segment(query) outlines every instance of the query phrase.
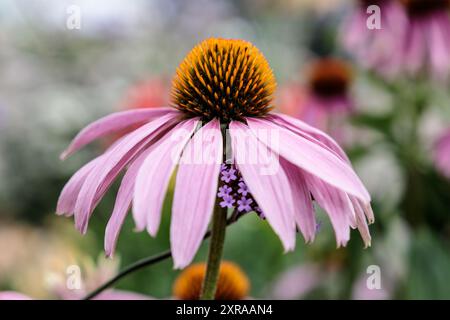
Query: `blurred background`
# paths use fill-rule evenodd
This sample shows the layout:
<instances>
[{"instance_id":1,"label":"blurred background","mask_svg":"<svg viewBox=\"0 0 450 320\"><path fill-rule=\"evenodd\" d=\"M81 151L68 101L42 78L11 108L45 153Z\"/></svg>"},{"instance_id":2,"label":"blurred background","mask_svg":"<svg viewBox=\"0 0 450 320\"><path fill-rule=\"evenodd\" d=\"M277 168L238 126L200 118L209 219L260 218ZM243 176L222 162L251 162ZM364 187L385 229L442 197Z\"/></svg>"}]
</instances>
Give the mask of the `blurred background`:
<instances>
[{"instance_id":1,"label":"blurred background","mask_svg":"<svg viewBox=\"0 0 450 320\"><path fill-rule=\"evenodd\" d=\"M329 133L346 149L356 170L371 193L376 220L371 227L372 246L366 250L356 230L346 248L336 249L334 234L328 219L320 210L316 242L307 246L299 236L295 252L285 254L279 241L266 222L253 215L247 215L227 230L224 259L237 263L247 275L251 285L250 296L260 298L293 299L319 298L324 299L450 299L450 184L449 179L450 147L445 134L450 123L450 95L445 50L450 54L450 26L444 30L440 48L424 41L415 45L445 53L439 61L432 52L424 53L417 68L400 68L405 59L389 62L381 59L398 54L386 33L399 36L385 12L391 9L386 3L395 2L395 10L403 11L394 19L400 26L403 19L432 19L433 12L412 10L412 1L276 0L190 0L77 1L55 0L3 0L0 7L0 290L15 290L36 298L61 298L58 288L66 275L68 266L80 264L84 275L91 274L90 290L123 266L169 248L170 193L164 206L163 223L155 240L146 233L136 233L130 216L119 237L117 257L111 262L102 261L104 230L113 206L117 185L113 186L95 212L87 236L77 234L72 220L55 216L58 194L70 176L88 160L99 154L111 141L107 139L91 145L64 162L58 156L78 131L88 123L111 112L140 107L154 107L168 104L171 78L181 60L195 44L208 37L240 38L252 42L263 52L274 70L278 83L275 105L278 110L306 121ZM173 283L180 271L173 270L171 259L127 276L117 287L159 298L171 297ZM380 5L383 31L375 30L378 38L370 43L367 26L355 31L358 18L371 2ZM381 290L367 290L368 266L379 266L381 273ZM449 4L441 6L440 24L445 25ZM207 248L204 243L195 260L205 261ZM406 21L402 35L407 38L410 30ZM79 13L80 25L72 18Z\"/></svg>"}]
</instances>

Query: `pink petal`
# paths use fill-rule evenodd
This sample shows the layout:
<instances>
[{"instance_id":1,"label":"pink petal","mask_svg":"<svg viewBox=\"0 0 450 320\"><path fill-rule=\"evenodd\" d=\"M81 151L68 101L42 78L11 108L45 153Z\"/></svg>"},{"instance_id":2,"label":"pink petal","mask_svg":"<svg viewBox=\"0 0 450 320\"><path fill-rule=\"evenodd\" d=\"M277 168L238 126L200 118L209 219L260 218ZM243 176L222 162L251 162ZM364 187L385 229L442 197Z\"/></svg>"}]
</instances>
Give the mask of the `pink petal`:
<instances>
[{"instance_id":1,"label":"pink petal","mask_svg":"<svg viewBox=\"0 0 450 320\"><path fill-rule=\"evenodd\" d=\"M172 124L175 115L171 114L161 117L137 129L126 136L109 151L105 153L101 159L92 170L87 177L80 191L75 207L75 220L76 226L82 233L86 232L89 218L99 200L104 194L115 178L121 171L143 148L148 147L150 142L162 131Z\"/></svg>"},{"instance_id":2,"label":"pink petal","mask_svg":"<svg viewBox=\"0 0 450 320\"><path fill-rule=\"evenodd\" d=\"M353 205L356 216L356 221L358 229L363 240L366 248L370 246L371 244L371 238L369 229L367 223L364 211L365 211L361 204L357 199L352 198L350 199Z\"/></svg>"},{"instance_id":3,"label":"pink petal","mask_svg":"<svg viewBox=\"0 0 450 320\"><path fill-rule=\"evenodd\" d=\"M183 268L191 262L197 251L207 230L213 211L218 185L218 178L223 156L223 141L219 120L212 120L198 131L188 143L182 155L177 175L172 211L170 234L172 252L175 268Z\"/></svg>"},{"instance_id":4,"label":"pink petal","mask_svg":"<svg viewBox=\"0 0 450 320\"><path fill-rule=\"evenodd\" d=\"M75 152L87 144L98 138L107 134L119 131L129 126L160 117L173 111L173 108L164 108L135 109L111 114L100 119L90 124L78 133L69 146L61 155L61 159L65 159L71 154Z\"/></svg>"},{"instance_id":5,"label":"pink petal","mask_svg":"<svg viewBox=\"0 0 450 320\"><path fill-rule=\"evenodd\" d=\"M190 119L180 123L161 139L159 143L154 146L152 150L144 161L138 172L135 184L133 203L133 216L138 230L143 230L147 224L148 233L155 236L159 227L161 215L161 209L171 176L173 172L183 148L194 131L198 123L198 119Z\"/></svg>"},{"instance_id":6,"label":"pink petal","mask_svg":"<svg viewBox=\"0 0 450 320\"><path fill-rule=\"evenodd\" d=\"M105 251L107 256L109 257L113 255L115 250L119 233L124 222L133 198L134 185L139 169L147 156L152 149L150 148L145 151L131 164L123 178L117 194L113 212L107 224L105 235Z\"/></svg>"},{"instance_id":7,"label":"pink petal","mask_svg":"<svg viewBox=\"0 0 450 320\"><path fill-rule=\"evenodd\" d=\"M230 122L230 132L233 156L247 186L275 232L280 238L286 251L293 250L295 246L295 215L292 196L288 179L285 172L281 167L277 156L261 143L247 126L237 121ZM256 157L257 162L250 158Z\"/></svg>"},{"instance_id":8,"label":"pink petal","mask_svg":"<svg viewBox=\"0 0 450 320\"><path fill-rule=\"evenodd\" d=\"M76 201L82 186L86 179L86 178L101 158L101 156L94 159L86 164L75 173L66 184L61 192L58 200L57 207L56 211L59 216L65 214L68 216L72 216L75 208Z\"/></svg>"},{"instance_id":9,"label":"pink petal","mask_svg":"<svg viewBox=\"0 0 450 320\"><path fill-rule=\"evenodd\" d=\"M295 219L298 227L302 233L307 243L314 241L316 230L316 220L311 196L307 186L306 181L300 169L286 160L281 159L281 163L290 183L294 203L295 213Z\"/></svg>"},{"instance_id":10,"label":"pink petal","mask_svg":"<svg viewBox=\"0 0 450 320\"><path fill-rule=\"evenodd\" d=\"M350 163L350 161L345 153L341 147L337 144L335 140L325 133L315 128L300 120L286 115L280 114L273 114L270 118L273 122L284 127L301 136L311 141L321 145L325 148L333 152L337 156L346 162Z\"/></svg>"},{"instance_id":11,"label":"pink petal","mask_svg":"<svg viewBox=\"0 0 450 320\"><path fill-rule=\"evenodd\" d=\"M355 215L353 207L347 195L343 192L326 184L325 182L310 174L304 174L310 191L317 202L327 213L335 230L336 240L338 247L345 246L350 238L350 217Z\"/></svg>"},{"instance_id":12,"label":"pink petal","mask_svg":"<svg viewBox=\"0 0 450 320\"><path fill-rule=\"evenodd\" d=\"M276 130L279 135L279 145L268 145L274 152L278 153L285 159L306 171L318 177L333 186L345 192L355 196L367 203L370 202L370 196L360 180L349 164L345 162L334 154L320 145L293 133L285 128L267 120L257 119L247 119L248 125L255 132L258 130Z\"/></svg>"}]
</instances>

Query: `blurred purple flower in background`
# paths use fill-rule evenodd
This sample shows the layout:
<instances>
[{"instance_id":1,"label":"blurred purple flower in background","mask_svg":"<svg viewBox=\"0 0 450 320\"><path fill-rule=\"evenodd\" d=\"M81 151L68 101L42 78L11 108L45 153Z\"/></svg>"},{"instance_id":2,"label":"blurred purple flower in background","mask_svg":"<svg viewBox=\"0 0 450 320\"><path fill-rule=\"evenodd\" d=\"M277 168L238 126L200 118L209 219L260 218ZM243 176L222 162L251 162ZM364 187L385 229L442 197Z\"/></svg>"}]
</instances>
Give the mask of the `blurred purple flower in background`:
<instances>
[{"instance_id":1,"label":"blurred purple flower in background","mask_svg":"<svg viewBox=\"0 0 450 320\"><path fill-rule=\"evenodd\" d=\"M398 74L402 60L400 54L400 45L406 31L407 21L406 16L403 9L397 0L356 0L355 8L344 23L341 33L342 42L346 50L355 57L358 62L364 67L370 69L374 69L384 75L391 76ZM370 15L367 10L370 5L377 5L380 9L380 29L369 29L368 24L368 19Z\"/></svg>"},{"instance_id":2,"label":"blurred purple flower in background","mask_svg":"<svg viewBox=\"0 0 450 320\"><path fill-rule=\"evenodd\" d=\"M388 77L395 76L402 72L406 72L412 75L417 75L424 71L429 73L438 80L446 80L450 72L450 17L449 13L450 5L450 0L357 0L358 4L344 25L342 33L342 41L344 46L358 61L364 67L375 70ZM371 12L366 11L372 5L377 5L380 9L380 28L369 28Z\"/></svg>"},{"instance_id":3,"label":"blurred purple flower in background","mask_svg":"<svg viewBox=\"0 0 450 320\"><path fill-rule=\"evenodd\" d=\"M354 103L350 93L350 89L353 75L350 66L343 60L336 58L322 58L316 60L309 65L307 84L308 91L303 105L300 112L300 119L330 134L341 144L344 139L344 128L343 124L345 117L354 109Z\"/></svg>"},{"instance_id":4,"label":"blurred purple flower in background","mask_svg":"<svg viewBox=\"0 0 450 320\"><path fill-rule=\"evenodd\" d=\"M450 70L450 17L449 13L450 7L450 0L401 0L405 7L408 17L407 33L405 33L404 46L402 54L402 59L407 71L415 74L426 69L435 77L442 80L448 77Z\"/></svg>"}]
</instances>

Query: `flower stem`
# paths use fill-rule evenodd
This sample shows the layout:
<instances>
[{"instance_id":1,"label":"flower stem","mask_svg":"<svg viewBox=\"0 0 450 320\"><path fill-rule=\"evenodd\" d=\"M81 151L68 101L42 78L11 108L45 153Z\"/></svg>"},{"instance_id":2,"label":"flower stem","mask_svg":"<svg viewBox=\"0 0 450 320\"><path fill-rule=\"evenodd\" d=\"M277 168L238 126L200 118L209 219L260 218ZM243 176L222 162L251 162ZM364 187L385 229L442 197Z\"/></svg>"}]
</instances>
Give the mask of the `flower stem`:
<instances>
[{"instance_id":1,"label":"flower stem","mask_svg":"<svg viewBox=\"0 0 450 320\"><path fill-rule=\"evenodd\" d=\"M95 297L99 294L113 285L126 276L142 269L145 267L152 265L165 260L172 256L171 250L167 250L159 254L152 256L144 258L126 267L113 277L84 297L83 300L89 300ZM240 217L237 213L236 209L231 216L226 222L226 227L236 222ZM211 231L209 231L205 234L204 239L208 239L211 235Z\"/></svg>"},{"instance_id":2,"label":"flower stem","mask_svg":"<svg viewBox=\"0 0 450 320\"><path fill-rule=\"evenodd\" d=\"M225 237L225 233L227 224L227 208L221 208L218 201L216 201L213 216L210 244L206 272L202 288L200 299L203 300L214 300L216 291L222 256Z\"/></svg>"}]
</instances>

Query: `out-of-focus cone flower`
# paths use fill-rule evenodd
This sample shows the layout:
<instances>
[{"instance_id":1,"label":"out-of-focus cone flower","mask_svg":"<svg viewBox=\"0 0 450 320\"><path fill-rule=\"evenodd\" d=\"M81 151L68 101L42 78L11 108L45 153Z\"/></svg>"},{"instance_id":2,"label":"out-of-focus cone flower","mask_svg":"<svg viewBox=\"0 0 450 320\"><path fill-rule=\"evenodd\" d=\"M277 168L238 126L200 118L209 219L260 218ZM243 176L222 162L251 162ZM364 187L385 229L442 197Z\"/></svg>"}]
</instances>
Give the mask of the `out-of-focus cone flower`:
<instances>
[{"instance_id":1,"label":"out-of-focus cone flower","mask_svg":"<svg viewBox=\"0 0 450 320\"><path fill-rule=\"evenodd\" d=\"M389 76L395 75L399 72L402 63L401 52L401 43L406 31L407 25L407 18L403 9L397 0L355 0L355 7L345 22L342 29L341 34L342 42L346 50L350 53L357 59L358 63L366 68L373 69L384 75ZM380 9L380 29L369 29L368 24L369 15L366 9L372 5L377 5Z\"/></svg>"},{"instance_id":2,"label":"out-of-focus cone flower","mask_svg":"<svg viewBox=\"0 0 450 320\"><path fill-rule=\"evenodd\" d=\"M406 10L408 17L408 23L402 55L402 59L407 71L415 74L421 71L428 71L437 79L444 79L448 78L450 71L450 0L401 0ZM393 51L393 55L397 54Z\"/></svg>"},{"instance_id":3,"label":"out-of-focus cone flower","mask_svg":"<svg viewBox=\"0 0 450 320\"><path fill-rule=\"evenodd\" d=\"M347 112L351 110L353 105L350 95L350 87L353 79L353 75L350 67L345 61L334 58L323 58L312 63L310 67L308 79L308 96L306 104L309 105L307 110L305 110L306 114L310 111L321 111L324 113L343 112Z\"/></svg>"},{"instance_id":4,"label":"out-of-focus cone flower","mask_svg":"<svg viewBox=\"0 0 450 320\"><path fill-rule=\"evenodd\" d=\"M441 174L449 178L450 178L450 129L445 132L436 140L433 152L433 157L435 165Z\"/></svg>"},{"instance_id":5,"label":"out-of-focus cone flower","mask_svg":"<svg viewBox=\"0 0 450 320\"><path fill-rule=\"evenodd\" d=\"M147 230L153 237L157 233L161 219L161 210L170 179L178 163L171 219L171 245L175 268L183 268L191 262L199 247L207 230L217 198L222 206L244 212L258 208L280 239L286 251L295 249L297 227L308 242L313 241L316 227L313 198L326 210L333 224L338 245L343 246L350 240L350 228L358 228L366 244L370 246L370 236L367 223L374 220L368 192L354 171L345 153L329 136L299 120L284 115L270 113L276 84L272 70L262 53L250 43L242 40L208 39L196 46L182 62L173 81L172 94L172 107L138 109L112 114L89 125L78 134L61 157L64 158L101 136L146 121L144 125L118 140L104 153L81 168L67 183L58 200L57 213L73 216L79 232L86 233L91 214L114 180L127 168L117 195L115 206L106 230L105 245L107 255L112 255L123 223L130 207L138 230ZM224 138L231 138L231 157L229 166L224 164ZM267 134L278 137L276 144ZM235 199L231 193L236 191L240 198ZM230 187L237 183L238 189Z\"/></svg>"},{"instance_id":6,"label":"out-of-focus cone flower","mask_svg":"<svg viewBox=\"0 0 450 320\"><path fill-rule=\"evenodd\" d=\"M217 285L217 290L215 296L215 300L240 300L244 299L248 296L250 285L248 278L238 265L224 260L221 264L219 274L219 279ZM197 263L199 264L194 264L183 270L174 283L173 294L176 299L185 300L198 300L200 296L203 282L206 270L206 263Z\"/></svg>"},{"instance_id":7,"label":"out-of-focus cone flower","mask_svg":"<svg viewBox=\"0 0 450 320\"><path fill-rule=\"evenodd\" d=\"M353 76L350 66L345 61L335 58L322 58L312 63L309 68L307 83L308 90L306 100L300 116L302 120L329 133L339 141L343 141L343 124L345 117L353 108L353 102L350 93L350 89Z\"/></svg>"}]
</instances>

